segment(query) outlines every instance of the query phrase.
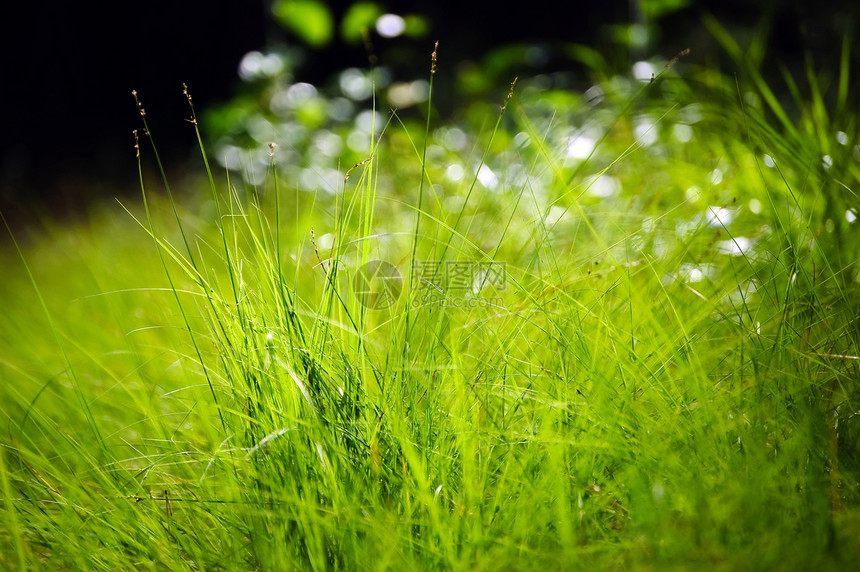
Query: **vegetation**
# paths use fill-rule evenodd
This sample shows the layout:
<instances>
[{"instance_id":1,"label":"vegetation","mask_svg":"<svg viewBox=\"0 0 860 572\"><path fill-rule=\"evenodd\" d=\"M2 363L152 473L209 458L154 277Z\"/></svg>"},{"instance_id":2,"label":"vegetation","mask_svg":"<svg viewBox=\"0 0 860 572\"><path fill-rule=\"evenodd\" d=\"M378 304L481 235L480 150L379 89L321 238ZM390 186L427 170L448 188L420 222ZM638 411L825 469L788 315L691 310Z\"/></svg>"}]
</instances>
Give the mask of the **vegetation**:
<instances>
[{"instance_id":1,"label":"vegetation","mask_svg":"<svg viewBox=\"0 0 860 572\"><path fill-rule=\"evenodd\" d=\"M269 123L276 145L224 159L226 177L211 167L202 142L203 194L179 194L150 180L146 165L158 166L157 133L141 105L141 200L93 206L88 220L24 229L0 254L4 270L0 365L4 433L0 469L0 562L8 569L564 569L677 567L839 569L860 558L860 463L857 196L860 156L848 83L848 48L833 83L809 70L806 92L786 75L794 103L780 102L728 34L710 23L743 73L737 81L677 59L639 64L633 77L602 74L597 54L583 50L598 79L585 94L555 88L540 78L500 87L498 104L472 105L455 125L443 125L432 103L436 50L420 113L355 112L332 128L316 92L282 108L287 121L308 122L300 136ZM354 131L365 139L353 148L342 144ZM343 151L313 159L336 140Z\"/></svg>"}]
</instances>

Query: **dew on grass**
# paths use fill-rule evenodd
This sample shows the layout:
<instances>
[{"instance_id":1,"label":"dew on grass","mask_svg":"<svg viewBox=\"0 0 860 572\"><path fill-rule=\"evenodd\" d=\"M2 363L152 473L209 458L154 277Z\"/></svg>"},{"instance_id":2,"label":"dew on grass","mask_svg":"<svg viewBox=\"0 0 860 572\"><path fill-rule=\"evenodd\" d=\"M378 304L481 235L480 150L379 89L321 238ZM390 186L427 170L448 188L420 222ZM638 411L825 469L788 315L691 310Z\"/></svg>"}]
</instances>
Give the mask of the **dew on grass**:
<instances>
[{"instance_id":1,"label":"dew on grass","mask_svg":"<svg viewBox=\"0 0 860 572\"><path fill-rule=\"evenodd\" d=\"M650 116L643 116L634 121L634 137L639 144L645 146L650 146L657 142L658 136L656 123L654 121Z\"/></svg>"},{"instance_id":2,"label":"dew on grass","mask_svg":"<svg viewBox=\"0 0 860 572\"><path fill-rule=\"evenodd\" d=\"M450 150L457 152L462 150L466 147L467 141L467 137L465 133L462 129L455 127L444 129L442 139L444 146Z\"/></svg>"},{"instance_id":3,"label":"dew on grass","mask_svg":"<svg viewBox=\"0 0 860 572\"><path fill-rule=\"evenodd\" d=\"M829 169L833 166L833 161L830 155L826 155L822 156L822 167L825 169Z\"/></svg>"},{"instance_id":4,"label":"dew on grass","mask_svg":"<svg viewBox=\"0 0 860 572\"><path fill-rule=\"evenodd\" d=\"M656 258L664 258L668 253L670 244L662 235L658 234L653 238L653 248L652 246L653 253Z\"/></svg>"},{"instance_id":5,"label":"dew on grass","mask_svg":"<svg viewBox=\"0 0 860 572\"><path fill-rule=\"evenodd\" d=\"M376 23L376 29L380 36L384 38L393 38L399 36L405 31L406 25L405 20L399 15L388 13L379 17Z\"/></svg>"},{"instance_id":6,"label":"dew on grass","mask_svg":"<svg viewBox=\"0 0 860 572\"><path fill-rule=\"evenodd\" d=\"M838 131L836 134L836 138L837 142L841 145L846 145L848 142L848 134L842 131Z\"/></svg>"},{"instance_id":7,"label":"dew on grass","mask_svg":"<svg viewBox=\"0 0 860 572\"><path fill-rule=\"evenodd\" d=\"M857 215L855 211L851 209L850 209L845 212L845 217L847 221L847 222L852 223L856 221L857 217Z\"/></svg>"},{"instance_id":8,"label":"dew on grass","mask_svg":"<svg viewBox=\"0 0 860 572\"><path fill-rule=\"evenodd\" d=\"M240 62L238 71L240 78L247 81L255 79L258 75L261 68L261 61L264 56L260 51L253 51L245 54Z\"/></svg>"},{"instance_id":9,"label":"dew on grass","mask_svg":"<svg viewBox=\"0 0 860 572\"><path fill-rule=\"evenodd\" d=\"M754 108L759 108L761 105L761 99L759 95L755 92L751 91L747 91L744 95L744 100L747 105Z\"/></svg>"},{"instance_id":10,"label":"dew on grass","mask_svg":"<svg viewBox=\"0 0 860 572\"><path fill-rule=\"evenodd\" d=\"M272 97L270 101L270 108L277 114L282 114L289 110L294 109L316 97L318 93L316 87L308 83L301 82L292 85L285 90L276 92Z\"/></svg>"},{"instance_id":11,"label":"dew on grass","mask_svg":"<svg viewBox=\"0 0 860 572\"><path fill-rule=\"evenodd\" d=\"M549 196L552 182L549 178L546 173L541 173L535 174L528 174L524 184L529 191L535 198L535 200L521 202L521 207L528 216L534 216L540 211L534 201L544 201Z\"/></svg>"},{"instance_id":12,"label":"dew on grass","mask_svg":"<svg viewBox=\"0 0 860 572\"><path fill-rule=\"evenodd\" d=\"M320 130L314 137L313 144L314 148L327 157L339 157L343 148L343 142L340 136L328 130Z\"/></svg>"},{"instance_id":13,"label":"dew on grass","mask_svg":"<svg viewBox=\"0 0 860 572\"><path fill-rule=\"evenodd\" d=\"M641 227L642 232L646 234L652 234L656 229L656 222L655 217L647 216L642 220Z\"/></svg>"},{"instance_id":14,"label":"dew on grass","mask_svg":"<svg viewBox=\"0 0 860 572\"><path fill-rule=\"evenodd\" d=\"M697 186L694 185L685 190L685 197L687 201L691 202L695 202L699 200L701 196L701 189Z\"/></svg>"},{"instance_id":15,"label":"dew on grass","mask_svg":"<svg viewBox=\"0 0 860 572\"><path fill-rule=\"evenodd\" d=\"M346 142L348 147L353 151L360 153L367 152L370 150L371 139L369 134L358 129L354 129L348 134Z\"/></svg>"},{"instance_id":16,"label":"dew on grass","mask_svg":"<svg viewBox=\"0 0 860 572\"><path fill-rule=\"evenodd\" d=\"M308 128L304 125L298 122L291 122L280 123L276 125L276 135L275 139L280 148L285 148L298 147L302 146L307 139L308 135Z\"/></svg>"},{"instance_id":17,"label":"dew on grass","mask_svg":"<svg viewBox=\"0 0 860 572\"><path fill-rule=\"evenodd\" d=\"M767 154L764 154L763 159L764 164L769 168L773 168L775 166L775 162L771 155Z\"/></svg>"},{"instance_id":18,"label":"dew on grass","mask_svg":"<svg viewBox=\"0 0 860 572\"><path fill-rule=\"evenodd\" d=\"M749 201L748 205L750 210L753 214L760 214L762 210L762 206L761 202L757 199L754 198Z\"/></svg>"},{"instance_id":19,"label":"dew on grass","mask_svg":"<svg viewBox=\"0 0 860 572\"><path fill-rule=\"evenodd\" d=\"M531 143L530 137L527 133L523 132L519 132L515 135L514 140L515 146L520 149L527 147Z\"/></svg>"},{"instance_id":20,"label":"dew on grass","mask_svg":"<svg viewBox=\"0 0 860 572\"><path fill-rule=\"evenodd\" d=\"M271 122L261 115L256 114L246 121L246 128L249 134L257 143L262 144L269 142L273 139L276 131L275 127Z\"/></svg>"},{"instance_id":21,"label":"dew on grass","mask_svg":"<svg viewBox=\"0 0 860 572\"><path fill-rule=\"evenodd\" d=\"M676 123L673 128L673 134L676 140L682 143L687 143L692 139L693 133L692 129L689 125L681 123Z\"/></svg>"},{"instance_id":22,"label":"dew on grass","mask_svg":"<svg viewBox=\"0 0 860 572\"><path fill-rule=\"evenodd\" d=\"M396 83L391 86L388 91L388 98L392 105L398 108L404 108L426 101L429 93L429 84L421 79L417 81L402 83Z\"/></svg>"},{"instance_id":23,"label":"dew on grass","mask_svg":"<svg viewBox=\"0 0 860 572\"><path fill-rule=\"evenodd\" d=\"M632 65L632 71L635 78L639 81L645 83L650 82L656 73L656 68L652 63L645 61L638 61Z\"/></svg>"},{"instance_id":24,"label":"dew on grass","mask_svg":"<svg viewBox=\"0 0 860 572\"><path fill-rule=\"evenodd\" d=\"M705 213L705 219L710 226L720 227L729 225L736 214L734 210L729 208L710 206Z\"/></svg>"},{"instance_id":25,"label":"dew on grass","mask_svg":"<svg viewBox=\"0 0 860 572\"><path fill-rule=\"evenodd\" d=\"M348 68L341 73L339 79L339 85L343 94L353 100L359 101L367 99L372 95L373 83L367 75L357 68Z\"/></svg>"},{"instance_id":26,"label":"dew on grass","mask_svg":"<svg viewBox=\"0 0 860 572\"><path fill-rule=\"evenodd\" d=\"M243 170L243 178L248 185L257 186L262 185L265 181L268 174L268 165L256 162L252 162Z\"/></svg>"},{"instance_id":27,"label":"dew on grass","mask_svg":"<svg viewBox=\"0 0 860 572\"><path fill-rule=\"evenodd\" d=\"M456 163L448 166L446 170L446 176L450 181L455 182L459 182L463 177L465 173L463 167Z\"/></svg>"},{"instance_id":28,"label":"dew on grass","mask_svg":"<svg viewBox=\"0 0 860 572\"><path fill-rule=\"evenodd\" d=\"M751 250L754 243L751 238L739 236L729 240L722 241L717 244L717 249L719 253L735 256L739 256L747 254Z\"/></svg>"},{"instance_id":29,"label":"dew on grass","mask_svg":"<svg viewBox=\"0 0 860 572\"><path fill-rule=\"evenodd\" d=\"M329 102L327 109L330 118L336 121L345 121L353 117L354 111L354 104L348 99L344 97L338 97Z\"/></svg>"},{"instance_id":30,"label":"dew on grass","mask_svg":"<svg viewBox=\"0 0 860 572\"><path fill-rule=\"evenodd\" d=\"M614 177L607 175L595 175L586 180L587 193L592 196L603 198L614 196L620 192L621 188L621 184L619 180Z\"/></svg>"},{"instance_id":31,"label":"dew on grass","mask_svg":"<svg viewBox=\"0 0 860 572\"><path fill-rule=\"evenodd\" d=\"M723 172L720 168L716 168L709 173L708 178L709 182L713 185L718 185L722 183L723 179Z\"/></svg>"},{"instance_id":32,"label":"dew on grass","mask_svg":"<svg viewBox=\"0 0 860 572\"><path fill-rule=\"evenodd\" d=\"M381 113L370 110L364 110L357 115L355 123L358 129L368 134L374 131L378 133L384 125L384 118Z\"/></svg>"},{"instance_id":33,"label":"dew on grass","mask_svg":"<svg viewBox=\"0 0 860 572\"><path fill-rule=\"evenodd\" d=\"M342 189L343 181L343 177L337 169L331 168L326 169L312 168L305 168L301 170L299 178L300 188L307 191L322 191L328 193L334 194L338 192Z\"/></svg>"},{"instance_id":34,"label":"dew on grass","mask_svg":"<svg viewBox=\"0 0 860 572\"><path fill-rule=\"evenodd\" d=\"M231 171L235 171L239 169L241 165L241 154L244 153L242 149L234 145L226 144L220 146L216 155L216 159L221 166Z\"/></svg>"},{"instance_id":35,"label":"dew on grass","mask_svg":"<svg viewBox=\"0 0 860 572\"><path fill-rule=\"evenodd\" d=\"M480 166L480 168L477 174L478 181L485 187L493 191L498 185L498 178L494 172L485 164Z\"/></svg>"},{"instance_id":36,"label":"dew on grass","mask_svg":"<svg viewBox=\"0 0 860 572\"><path fill-rule=\"evenodd\" d=\"M269 109L275 114L279 116L286 116L290 112L291 108L287 101L287 90L278 90L272 94L269 100Z\"/></svg>"},{"instance_id":37,"label":"dew on grass","mask_svg":"<svg viewBox=\"0 0 860 572\"><path fill-rule=\"evenodd\" d=\"M522 188L527 182L529 173L525 166L513 159L505 171L505 178L516 188Z\"/></svg>"},{"instance_id":38,"label":"dew on grass","mask_svg":"<svg viewBox=\"0 0 860 572\"><path fill-rule=\"evenodd\" d=\"M301 155L294 149L289 149L279 145L274 149L274 160L278 165L283 166L290 164L295 164L301 162Z\"/></svg>"},{"instance_id":39,"label":"dew on grass","mask_svg":"<svg viewBox=\"0 0 860 572\"><path fill-rule=\"evenodd\" d=\"M415 100L419 103L425 102L428 100L430 93L430 83L423 79L419 79L410 83L410 89Z\"/></svg>"},{"instance_id":40,"label":"dew on grass","mask_svg":"<svg viewBox=\"0 0 860 572\"><path fill-rule=\"evenodd\" d=\"M388 88L388 101L396 108L408 107L415 104L415 100L412 96L412 92L409 88L409 84L400 82L394 84Z\"/></svg>"},{"instance_id":41,"label":"dew on grass","mask_svg":"<svg viewBox=\"0 0 860 572\"><path fill-rule=\"evenodd\" d=\"M665 495L665 491L664 486L662 482L658 481L652 487L652 495L655 501L659 502L663 501Z\"/></svg>"},{"instance_id":42,"label":"dew on grass","mask_svg":"<svg viewBox=\"0 0 860 572\"><path fill-rule=\"evenodd\" d=\"M431 163L441 163L446 159L448 155L444 147L435 144L427 145L426 153L427 161Z\"/></svg>"},{"instance_id":43,"label":"dew on grass","mask_svg":"<svg viewBox=\"0 0 860 572\"><path fill-rule=\"evenodd\" d=\"M327 233L316 237L315 241L318 249L321 250L326 250L330 249L333 245L334 241L334 235L331 233Z\"/></svg>"},{"instance_id":44,"label":"dew on grass","mask_svg":"<svg viewBox=\"0 0 860 572\"><path fill-rule=\"evenodd\" d=\"M258 51L253 51L246 54L240 62L238 71L240 78L246 81L251 81L262 78L278 76L284 70L285 64L284 60L277 54L264 54Z\"/></svg>"},{"instance_id":45,"label":"dew on grass","mask_svg":"<svg viewBox=\"0 0 860 572\"><path fill-rule=\"evenodd\" d=\"M443 202L444 207L447 212L458 212L462 209L463 205L464 197L457 195L449 195L444 197Z\"/></svg>"},{"instance_id":46,"label":"dew on grass","mask_svg":"<svg viewBox=\"0 0 860 572\"><path fill-rule=\"evenodd\" d=\"M587 159L592 153L596 145L596 140L585 134L582 134L570 137L567 143L567 157L580 160Z\"/></svg>"},{"instance_id":47,"label":"dew on grass","mask_svg":"<svg viewBox=\"0 0 860 572\"><path fill-rule=\"evenodd\" d=\"M482 267L475 273L474 278L470 287L471 294L478 295L486 288L501 285L504 281L503 276L500 276L501 266L495 267Z\"/></svg>"},{"instance_id":48,"label":"dew on grass","mask_svg":"<svg viewBox=\"0 0 860 572\"><path fill-rule=\"evenodd\" d=\"M555 225L565 218L569 216L569 210L559 205L552 205L544 218L544 222L545 226L550 227Z\"/></svg>"},{"instance_id":49,"label":"dew on grass","mask_svg":"<svg viewBox=\"0 0 860 572\"><path fill-rule=\"evenodd\" d=\"M604 92L602 88L598 85L594 85L586 90L583 94L583 98L589 105L594 106L599 105L604 99Z\"/></svg>"},{"instance_id":50,"label":"dew on grass","mask_svg":"<svg viewBox=\"0 0 860 572\"><path fill-rule=\"evenodd\" d=\"M685 239L691 236L695 232L699 225L696 221L692 220L681 220L676 223L675 230L675 235L680 239Z\"/></svg>"},{"instance_id":51,"label":"dew on grass","mask_svg":"<svg viewBox=\"0 0 860 572\"><path fill-rule=\"evenodd\" d=\"M680 110L679 115L681 122L689 125L696 123L702 119L702 108L700 104L695 104L695 103L686 106Z\"/></svg>"},{"instance_id":52,"label":"dew on grass","mask_svg":"<svg viewBox=\"0 0 860 572\"><path fill-rule=\"evenodd\" d=\"M664 277L663 284L669 284L678 281L685 283L696 283L711 278L715 272L714 266L710 264L698 264L688 263L680 266L676 274L671 274Z\"/></svg>"}]
</instances>

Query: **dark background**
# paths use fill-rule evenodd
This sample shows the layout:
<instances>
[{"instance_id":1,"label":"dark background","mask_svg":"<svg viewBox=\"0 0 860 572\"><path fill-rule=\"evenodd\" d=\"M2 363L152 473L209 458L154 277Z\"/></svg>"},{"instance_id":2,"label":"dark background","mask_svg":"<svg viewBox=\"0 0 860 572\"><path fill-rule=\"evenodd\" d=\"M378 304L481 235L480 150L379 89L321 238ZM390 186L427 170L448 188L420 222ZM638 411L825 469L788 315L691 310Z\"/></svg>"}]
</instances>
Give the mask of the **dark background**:
<instances>
[{"instance_id":1,"label":"dark background","mask_svg":"<svg viewBox=\"0 0 860 572\"><path fill-rule=\"evenodd\" d=\"M187 107L181 91L182 82L188 82L201 106L229 96L240 57L247 51L261 47L266 42L264 12L262 4L219 1L142 0L138 2L33 2L16 9L17 14L3 22L2 117L0 140L0 197L17 202L61 196L71 200L84 200L93 192L111 192L106 188L135 182L132 130L141 125L130 91L137 88L161 136L159 142L167 157L188 145L179 141L179 127L186 127Z\"/></svg>"},{"instance_id":2,"label":"dark background","mask_svg":"<svg viewBox=\"0 0 860 572\"><path fill-rule=\"evenodd\" d=\"M3 65L0 69L0 207L37 203L53 205L54 210L73 209L99 195L116 195L135 189L136 172L131 131L141 126L130 91L138 89L168 168L181 165L195 147L194 133L183 119L189 116L181 85L188 83L198 109L229 99L237 90L237 66L245 52L292 41L272 20L269 0L246 2L218 0L141 0L137 2L47 2L18 7L3 17L2 38ZM419 13L427 16L431 24L425 47L417 42L378 40L380 56L415 61L415 70L423 70L433 41L440 40L443 65L468 59L476 60L491 47L516 42L573 42L599 46L607 41L608 25L628 23L635 17L635 1L555 2L531 0L504 7L499 1L443 2L391 2L387 9L398 14ZM712 13L731 30L746 35L763 22L771 25L771 58L802 63L804 50L810 50L823 65L836 64L842 35L852 34L860 3L844 0L767 2L763 0L721 0L696 3L659 21L653 54L668 58L684 47L693 47L695 60L716 48L699 21L703 12ZM302 80L320 84L335 72L351 65L366 66L367 58L363 47L345 46L336 40L328 49L311 53L297 76ZM344 13L337 3L329 3L336 15Z\"/></svg>"}]
</instances>

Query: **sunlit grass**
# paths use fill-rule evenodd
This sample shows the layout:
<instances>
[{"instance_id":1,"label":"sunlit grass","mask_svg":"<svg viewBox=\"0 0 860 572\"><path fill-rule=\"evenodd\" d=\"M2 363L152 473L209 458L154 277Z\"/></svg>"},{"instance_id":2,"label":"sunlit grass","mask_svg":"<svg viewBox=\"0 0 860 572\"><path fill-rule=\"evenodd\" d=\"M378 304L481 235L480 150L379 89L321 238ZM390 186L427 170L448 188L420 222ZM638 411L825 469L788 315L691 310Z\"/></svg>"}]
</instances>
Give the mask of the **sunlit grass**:
<instances>
[{"instance_id":1,"label":"sunlit grass","mask_svg":"<svg viewBox=\"0 0 860 572\"><path fill-rule=\"evenodd\" d=\"M837 81L841 128L825 121L823 95L813 95L802 132L791 131L760 82L735 83L692 68L684 79L667 65L653 81L617 78L603 82L590 100L523 83L469 120L485 127L473 130L434 125L431 97L422 123L391 115L368 131L368 155L341 169L335 192L309 192L283 176L276 145L268 156L268 178L256 186L217 176L206 162L202 196L178 198L141 175L142 200L95 207L88 223L35 230L1 253L4 271L0 366L4 420L2 564L7 568L108 569L530 569L690 567L836 569L857 559L858 485L856 229L850 215L858 173L852 115ZM361 279L382 260L388 273ZM152 153L142 137L142 162Z\"/></svg>"}]
</instances>

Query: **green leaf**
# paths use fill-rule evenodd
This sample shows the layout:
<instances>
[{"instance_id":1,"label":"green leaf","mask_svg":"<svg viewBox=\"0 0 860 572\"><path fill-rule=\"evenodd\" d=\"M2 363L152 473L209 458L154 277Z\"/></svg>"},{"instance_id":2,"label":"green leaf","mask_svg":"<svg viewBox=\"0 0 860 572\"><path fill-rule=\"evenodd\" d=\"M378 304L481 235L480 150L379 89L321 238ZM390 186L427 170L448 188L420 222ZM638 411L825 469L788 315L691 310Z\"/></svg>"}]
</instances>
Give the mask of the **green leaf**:
<instances>
[{"instance_id":1,"label":"green leaf","mask_svg":"<svg viewBox=\"0 0 860 572\"><path fill-rule=\"evenodd\" d=\"M411 38L422 38L426 36L429 31L430 26L428 21L424 16L413 14L404 16L405 26L404 35Z\"/></svg>"},{"instance_id":2,"label":"green leaf","mask_svg":"<svg viewBox=\"0 0 860 572\"><path fill-rule=\"evenodd\" d=\"M656 19L680 10L686 7L690 4L690 0L640 0L640 6L643 13L648 17L652 19Z\"/></svg>"},{"instance_id":3,"label":"green leaf","mask_svg":"<svg viewBox=\"0 0 860 572\"><path fill-rule=\"evenodd\" d=\"M281 25L311 47L320 48L327 46L331 42L334 31L334 23L332 15L325 3L317 0L276 0L272 8L273 14Z\"/></svg>"},{"instance_id":4,"label":"green leaf","mask_svg":"<svg viewBox=\"0 0 860 572\"><path fill-rule=\"evenodd\" d=\"M355 2L347 11L342 20L340 30L341 36L346 42L355 44L361 42L363 30L373 29L375 22L383 13L381 7L377 4L373 2Z\"/></svg>"}]
</instances>

